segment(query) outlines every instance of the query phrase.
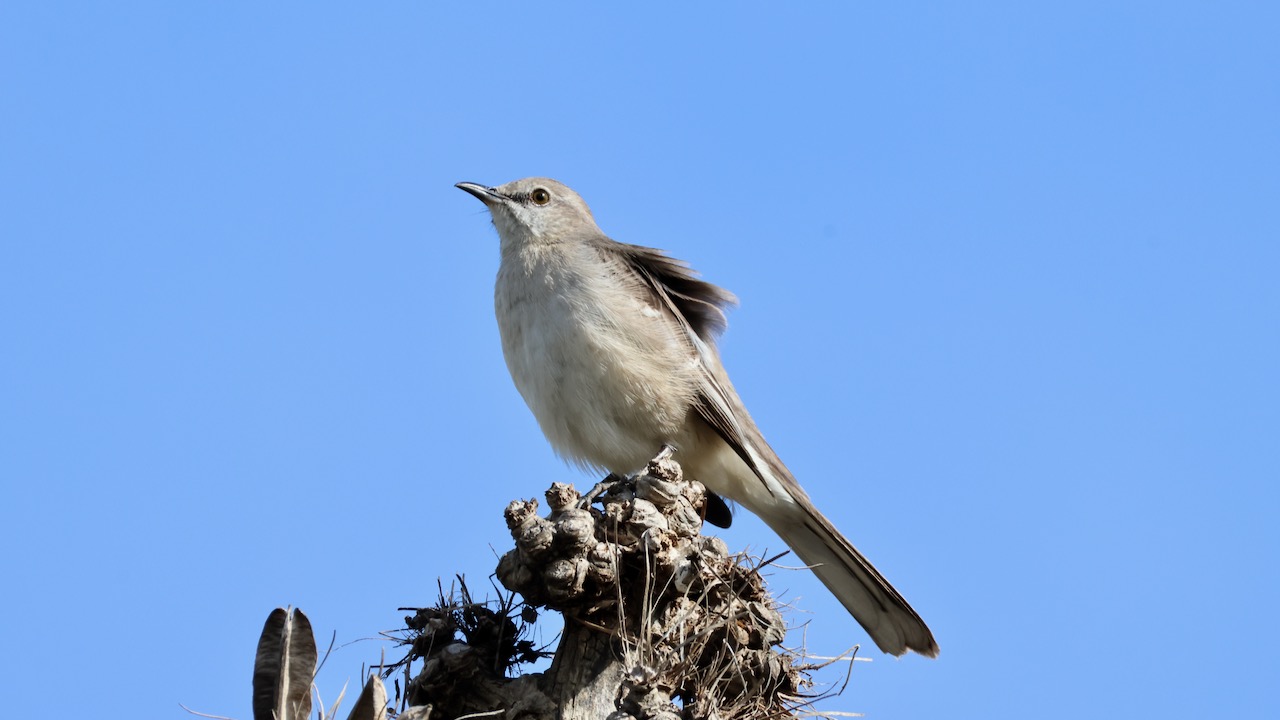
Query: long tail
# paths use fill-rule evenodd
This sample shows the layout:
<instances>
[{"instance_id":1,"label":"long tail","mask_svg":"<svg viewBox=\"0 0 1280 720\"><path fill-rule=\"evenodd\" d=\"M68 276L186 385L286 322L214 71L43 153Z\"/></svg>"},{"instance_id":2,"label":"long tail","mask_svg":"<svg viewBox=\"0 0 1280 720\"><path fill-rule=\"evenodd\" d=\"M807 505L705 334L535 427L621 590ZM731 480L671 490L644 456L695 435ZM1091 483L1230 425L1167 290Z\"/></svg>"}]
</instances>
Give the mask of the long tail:
<instances>
[{"instance_id":1,"label":"long tail","mask_svg":"<svg viewBox=\"0 0 1280 720\"><path fill-rule=\"evenodd\" d=\"M693 461L692 476L700 478L709 489L742 504L767 523L815 573L867 632L882 651L899 656L910 650L935 658L940 650L928 627L906 601L858 550L820 513L757 428L737 396L714 352L699 344L705 375L696 409L705 426L702 445L686 457Z\"/></svg>"},{"instance_id":2,"label":"long tail","mask_svg":"<svg viewBox=\"0 0 1280 720\"><path fill-rule=\"evenodd\" d=\"M911 606L859 551L821 514L807 497L799 496L791 512L767 512L760 515L840 601L867 632L882 651L897 656L911 650L929 657L937 657L939 648L930 630Z\"/></svg>"}]
</instances>

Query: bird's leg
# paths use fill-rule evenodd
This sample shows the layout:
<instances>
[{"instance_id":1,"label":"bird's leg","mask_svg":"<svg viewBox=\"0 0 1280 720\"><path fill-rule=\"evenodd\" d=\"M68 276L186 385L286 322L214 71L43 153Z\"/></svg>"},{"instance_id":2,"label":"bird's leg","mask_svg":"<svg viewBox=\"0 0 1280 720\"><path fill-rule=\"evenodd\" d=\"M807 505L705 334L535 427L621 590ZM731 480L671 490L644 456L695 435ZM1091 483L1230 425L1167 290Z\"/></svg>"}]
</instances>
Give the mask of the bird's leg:
<instances>
[{"instance_id":1,"label":"bird's leg","mask_svg":"<svg viewBox=\"0 0 1280 720\"><path fill-rule=\"evenodd\" d=\"M674 444L664 443L657 455L647 463L644 474L661 478L666 481L677 480L681 477L681 472L677 463L670 458L679 450Z\"/></svg>"},{"instance_id":2,"label":"bird's leg","mask_svg":"<svg viewBox=\"0 0 1280 720\"><path fill-rule=\"evenodd\" d=\"M676 447L668 443L664 443L659 452L649 463L650 465L658 463L671 457L677 449Z\"/></svg>"},{"instance_id":3,"label":"bird's leg","mask_svg":"<svg viewBox=\"0 0 1280 720\"><path fill-rule=\"evenodd\" d=\"M608 492L619 483L627 479L627 478L616 473L611 473L597 483L589 492L584 495L579 502L579 507L584 509L589 507L602 495ZM665 442L656 456L648 462L647 467L651 467L658 463L671 457L677 449L674 445Z\"/></svg>"}]
</instances>

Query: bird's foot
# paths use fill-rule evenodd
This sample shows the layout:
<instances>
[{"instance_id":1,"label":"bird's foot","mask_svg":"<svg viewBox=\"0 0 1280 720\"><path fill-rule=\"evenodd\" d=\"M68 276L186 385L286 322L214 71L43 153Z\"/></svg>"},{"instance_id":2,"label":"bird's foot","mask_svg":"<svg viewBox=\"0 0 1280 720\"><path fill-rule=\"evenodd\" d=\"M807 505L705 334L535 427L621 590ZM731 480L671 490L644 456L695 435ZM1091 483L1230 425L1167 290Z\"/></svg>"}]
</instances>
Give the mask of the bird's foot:
<instances>
[{"instance_id":1,"label":"bird's foot","mask_svg":"<svg viewBox=\"0 0 1280 720\"><path fill-rule=\"evenodd\" d=\"M590 507L600 496L610 491L619 483L627 479L615 473L611 473L597 483L590 491L583 495L579 502L578 507L585 509Z\"/></svg>"}]
</instances>

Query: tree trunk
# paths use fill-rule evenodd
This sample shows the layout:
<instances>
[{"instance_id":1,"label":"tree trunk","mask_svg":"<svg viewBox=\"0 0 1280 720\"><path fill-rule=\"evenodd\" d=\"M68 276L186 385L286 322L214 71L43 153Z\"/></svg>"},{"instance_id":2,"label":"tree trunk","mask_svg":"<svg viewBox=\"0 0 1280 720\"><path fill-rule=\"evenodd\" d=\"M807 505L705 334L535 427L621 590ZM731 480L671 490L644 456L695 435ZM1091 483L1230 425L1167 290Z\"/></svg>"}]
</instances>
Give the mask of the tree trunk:
<instances>
[{"instance_id":1,"label":"tree trunk","mask_svg":"<svg viewBox=\"0 0 1280 720\"><path fill-rule=\"evenodd\" d=\"M625 671L619 654L616 640L611 636L577 622L571 618L566 618L566 624L552 664L544 679L544 686L550 689L550 695L558 707L560 720L603 720L617 709Z\"/></svg>"}]
</instances>

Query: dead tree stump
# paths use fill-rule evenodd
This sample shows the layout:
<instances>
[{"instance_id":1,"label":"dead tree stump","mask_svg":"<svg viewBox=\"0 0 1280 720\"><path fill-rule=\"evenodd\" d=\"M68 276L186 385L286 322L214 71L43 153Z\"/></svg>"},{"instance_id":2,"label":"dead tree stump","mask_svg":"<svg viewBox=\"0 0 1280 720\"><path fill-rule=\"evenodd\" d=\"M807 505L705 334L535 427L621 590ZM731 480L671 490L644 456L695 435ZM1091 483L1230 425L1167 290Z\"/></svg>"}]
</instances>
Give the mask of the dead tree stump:
<instances>
[{"instance_id":1,"label":"dead tree stump","mask_svg":"<svg viewBox=\"0 0 1280 720\"><path fill-rule=\"evenodd\" d=\"M472 712L511 720L685 720L789 718L805 698L798 694L802 676L793 656L777 649L786 634L784 623L756 568L729 554L721 539L699 535L706 495L700 483L683 480L679 464L662 458L637 475L613 483L589 506L570 485L555 483L545 495L551 514L540 517L536 500L510 502L504 514L516 545L500 559L496 574L501 584L522 596L527 606L562 612L565 626L551 666L545 673L508 678L506 671L520 660L513 619L496 612L483 630L463 617L424 610L409 621L429 630L412 641L425 666L406 691L411 705L431 705L424 717L449 718Z\"/></svg>"}]
</instances>

